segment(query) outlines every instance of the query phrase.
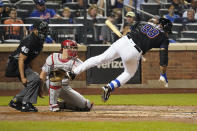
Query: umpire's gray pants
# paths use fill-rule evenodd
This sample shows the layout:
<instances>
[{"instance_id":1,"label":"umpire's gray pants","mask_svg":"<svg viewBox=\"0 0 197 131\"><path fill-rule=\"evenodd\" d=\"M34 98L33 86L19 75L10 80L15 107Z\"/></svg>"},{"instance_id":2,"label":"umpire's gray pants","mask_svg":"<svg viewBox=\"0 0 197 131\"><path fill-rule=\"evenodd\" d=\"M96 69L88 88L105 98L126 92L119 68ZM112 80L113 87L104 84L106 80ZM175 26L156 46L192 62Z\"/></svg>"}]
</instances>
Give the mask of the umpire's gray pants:
<instances>
[{"instance_id":1,"label":"umpire's gray pants","mask_svg":"<svg viewBox=\"0 0 197 131\"><path fill-rule=\"evenodd\" d=\"M29 102L34 104L37 103L38 92L40 85L40 81L41 83L39 76L39 74L31 69L32 68L27 67L29 68L25 69L25 75L28 82L27 83L26 87L16 95L17 102L18 101L25 103Z\"/></svg>"}]
</instances>

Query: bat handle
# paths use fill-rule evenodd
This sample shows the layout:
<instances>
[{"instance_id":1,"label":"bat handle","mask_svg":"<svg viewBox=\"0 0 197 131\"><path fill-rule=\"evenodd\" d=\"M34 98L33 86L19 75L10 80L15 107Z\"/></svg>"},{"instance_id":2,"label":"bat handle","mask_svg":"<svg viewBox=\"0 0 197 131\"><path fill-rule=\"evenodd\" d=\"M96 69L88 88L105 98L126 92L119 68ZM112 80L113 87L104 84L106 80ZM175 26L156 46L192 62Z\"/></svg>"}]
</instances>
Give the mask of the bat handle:
<instances>
[{"instance_id":1,"label":"bat handle","mask_svg":"<svg viewBox=\"0 0 197 131\"><path fill-rule=\"evenodd\" d=\"M142 61L145 62L146 62L146 58L143 56L141 56Z\"/></svg>"}]
</instances>

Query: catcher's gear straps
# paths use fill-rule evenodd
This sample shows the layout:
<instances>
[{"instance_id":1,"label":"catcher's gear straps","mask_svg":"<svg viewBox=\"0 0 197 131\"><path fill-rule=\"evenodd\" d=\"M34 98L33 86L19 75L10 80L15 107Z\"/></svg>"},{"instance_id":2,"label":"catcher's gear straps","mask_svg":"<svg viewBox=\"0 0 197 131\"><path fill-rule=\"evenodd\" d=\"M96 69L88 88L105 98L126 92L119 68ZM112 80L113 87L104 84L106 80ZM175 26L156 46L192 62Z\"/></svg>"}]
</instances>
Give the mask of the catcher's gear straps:
<instances>
[{"instance_id":1,"label":"catcher's gear straps","mask_svg":"<svg viewBox=\"0 0 197 131\"><path fill-rule=\"evenodd\" d=\"M51 57L52 61L52 67L54 64L53 54L53 52Z\"/></svg>"},{"instance_id":2,"label":"catcher's gear straps","mask_svg":"<svg viewBox=\"0 0 197 131\"><path fill-rule=\"evenodd\" d=\"M52 89L57 90L61 88L61 86L50 86L52 85L48 86Z\"/></svg>"},{"instance_id":3,"label":"catcher's gear straps","mask_svg":"<svg viewBox=\"0 0 197 131\"><path fill-rule=\"evenodd\" d=\"M52 61L52 66L54 66L54 62L53 55L54 54L53 52L51 57ZM74 64L75 66L76 59L74 59L72 66L72 68ZM58 57L59 59L59 55L58 53ZM71 70L72 70L72 69L71 68Z\"/></svg>"}]
</instances>

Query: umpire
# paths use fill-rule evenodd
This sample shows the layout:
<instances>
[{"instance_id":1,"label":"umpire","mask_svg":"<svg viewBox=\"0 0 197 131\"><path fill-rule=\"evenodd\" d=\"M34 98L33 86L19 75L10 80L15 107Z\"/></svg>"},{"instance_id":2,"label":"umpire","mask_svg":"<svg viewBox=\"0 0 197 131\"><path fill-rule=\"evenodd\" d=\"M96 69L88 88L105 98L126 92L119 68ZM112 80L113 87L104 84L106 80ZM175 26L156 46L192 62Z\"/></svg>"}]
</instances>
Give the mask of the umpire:
<instances>
[{"instance_id":1,"label":"umpire","mask_svg":"<svg viewBox=\"0 0 197 131\"><path fill-rule=\"evenodd\" d=\"M25 88L21 91L10 101L9 106L16 109L21 111L22 112L37 112L38 110L37 108L32 105L33 104L37 103L37 99L41 82L40 77L39 79L39 74L31 69L31 62L39 55L43 48L44 41L47 35L48 35L49 29L47 22L42 21L38 20L33 25L33 31L26 37L22 40L17 48L9 57L6 69L6 71L5 75L8 77L18 77L20 81L21 81Z\"/></svg>"}]
</instances>

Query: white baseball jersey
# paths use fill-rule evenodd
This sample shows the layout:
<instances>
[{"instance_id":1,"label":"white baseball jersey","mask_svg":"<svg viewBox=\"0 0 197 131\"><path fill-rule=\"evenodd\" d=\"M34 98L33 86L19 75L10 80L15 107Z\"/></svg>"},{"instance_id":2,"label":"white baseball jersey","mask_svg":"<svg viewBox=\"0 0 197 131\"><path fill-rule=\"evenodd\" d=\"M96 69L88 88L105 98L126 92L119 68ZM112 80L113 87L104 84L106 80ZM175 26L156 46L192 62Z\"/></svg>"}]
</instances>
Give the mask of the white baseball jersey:
<instances>
[{"instance_id":1,"label":"white baseball jersey","mask_svg":"<svg viewBox=\"0 0 197 131\"><path fill-rule=\"evenodd\" d=\"M45 64L42 68L43 71L47 73L48 76L52 70L57 69L62 69L66 71L71 71L82 63L82 61L80 59L76 58L69 59L63 60L62 59L61 60L62 54L58 53L54 53L52 54L46 59L46 63ZM50 81L50 86L56 86L67 85L69 84L69 80L67 79L63 79L61 83L51 82Z\"/></svg>"},{"instance_id":2,"label":"white baseball jersey","mask_svg":"<svg viewBox=\"0 0 197 131\"><path fill-rule=\"evenodd\" d=\"M49 98L50 108L52 108L57 105L57 99L60 98L69 106L81 108L85 108L88 106L90 106L90 102L77 92L70 87L69 84L70 80L66 78L59 82L52 82L48 80L49 82ZM78 66L83 63L80 59L76 58L69 59L63 60L61 59L62 55L63 54L57 53L52 53L46 60L46 62L42 68L43 71L47 73L48 77L50 73L50 72L55 69L62 69L66 71L71 71Z\"/></svg>"}]
</instances>

